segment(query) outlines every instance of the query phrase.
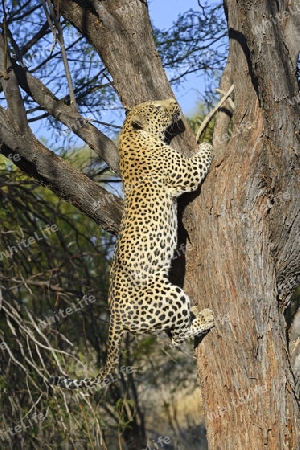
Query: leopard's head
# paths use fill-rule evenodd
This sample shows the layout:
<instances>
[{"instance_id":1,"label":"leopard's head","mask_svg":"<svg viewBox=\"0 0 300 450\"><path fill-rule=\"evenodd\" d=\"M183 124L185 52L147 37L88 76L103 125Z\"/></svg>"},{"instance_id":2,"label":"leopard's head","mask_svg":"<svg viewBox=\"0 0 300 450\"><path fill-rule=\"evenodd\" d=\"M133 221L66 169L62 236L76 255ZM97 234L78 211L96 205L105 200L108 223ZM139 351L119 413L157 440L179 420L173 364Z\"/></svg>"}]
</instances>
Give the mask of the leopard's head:
<instances>
[{"instance_id":1,"label":"leopard's head","mask_svg":"<svg viewBox=\"0 0 300 450\"><path fill-rule=\"evenodd\" d=\"M141 103L128 112L124 125L124 130L130 131L130 129L137 130L143 130L153 135L158 136L162 139L164 139L166 131L175 123L180 119L180 109L178 104L174 98L169 98L165 100L151 101Z\"/></svg>"}]
</instances>

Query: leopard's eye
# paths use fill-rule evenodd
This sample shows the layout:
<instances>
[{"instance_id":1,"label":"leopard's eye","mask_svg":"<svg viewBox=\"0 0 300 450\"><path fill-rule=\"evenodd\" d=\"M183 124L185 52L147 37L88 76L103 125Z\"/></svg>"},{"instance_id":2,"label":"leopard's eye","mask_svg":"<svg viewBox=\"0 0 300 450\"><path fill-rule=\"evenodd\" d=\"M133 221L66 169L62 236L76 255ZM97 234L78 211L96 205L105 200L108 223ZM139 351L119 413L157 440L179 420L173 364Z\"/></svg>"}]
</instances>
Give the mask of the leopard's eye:
<instances>
[{"instance_id":1,"label":"leopard's eye","mask_svg":"<svg viewBox=\"0 0 300 450\"><path fill-rule=\"evenodd\" d=\"M158 104L156 107L157 110L160 110L161 108L160 104L159 106Z\"/></svg>"}]
</instances>

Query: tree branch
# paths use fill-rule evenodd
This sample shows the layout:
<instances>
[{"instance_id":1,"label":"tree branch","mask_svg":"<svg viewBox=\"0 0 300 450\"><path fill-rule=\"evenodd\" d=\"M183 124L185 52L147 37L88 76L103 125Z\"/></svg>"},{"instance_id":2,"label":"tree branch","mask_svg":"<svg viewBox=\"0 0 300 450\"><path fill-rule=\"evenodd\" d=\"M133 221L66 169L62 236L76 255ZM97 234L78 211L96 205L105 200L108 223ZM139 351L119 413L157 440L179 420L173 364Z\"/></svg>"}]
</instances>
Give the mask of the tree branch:
<instances>
[{"instance_id":1,"label":"tree branch","mask_svg":"<svg viewBox=\"0 0 300 450\"><path fill-rule=\"evenodd\" d=\"M48 33L50 32L49 28L48 21L45 21L45 22L37 33L23 46L20 50L21 55L24 56L28 51L30 49L38 42Z\"/></svg>"},{"instance_id":2,"label":"tree branch","mask_svg":"<svg viewBox=\"0 0 300 450\"><path fill-rule=\"evenodd\" d=\"M116 6L114 1L110 0L104 2L96 11L94 7L96 3L91 1L88 8L82 3L71 0L55 0L54 3L64 18L74 25L91 44L99 55L104 65L114 81L114 86L122 103L130 108L139 103L151 99L164 99L174 95L168 81L153 39L153 33L146 2L138 0L125 0ZM186 155L191 154L197 147L194 134L183 119L184 131L172 140L172 146ZM120 71L120 61L127 61L122 66ZM126 34L124 30L135 30ZM139 43L143 42L142 47Z\"/></svg>"},{"instance_id":3,"label":"tree branch","mask_svg":"<svg viewBox=\"0 0 300 450\"><path fill-rule=\"evenodd\" d=\"M173 95L165 73L161 64L153 64L153 57L159 58L153 39L151 26L146 3L136 0L122 2L117 6L112 2L99 2L91 1L88 8L82 3L71 0L54 0L55 8L59 8L61 14L83 34L93 46L100 56L105 66L114 80L114 84L122 103L131 107L140 102L152 99L162 99ZM127 35L124 40L124 31L130 22L130 29L134 30L134 36ZM124 73L120 74L120 61L127 61L123 68ZM145 47L141 53L141 48L137 45L140 40L144 43ZM124 14L125 9L131 13ZM135 95L131 96L133 91ZM135 76L131 77L134 72Z\"/></svg>"},{"instance_id":4,"label":"tree branch","mask_svg":"<svg viewBox=\"0 0 300 450\"><path fill-rule=\"evenodd\" d=\"M65 71L69 89L70 101L72 107L77 110L77 105L75 97L74 92L73 84L68 61L66 53L64 38L59 16L55 12L51 3L49 0L47 0L48 10L46 4L46 0L42 0L42 4L49 24L49 26L53 33L54 39L58 41L60 48Z\"/></svg>"},{"instance_id":5,"label":"tree branch","mask_svg":"<svg viewBox=\"0 0 300 450\"><path fill-rule=\"evenodd\" d=\"M203 131L213 116L218 110L225 102L228 98L234 89L234 85L232 85L224 97L222 97L220 101L218 103L209 113L205 118L202 123L198 130L196 137L197 143Z\"/></svg>"},{"instance_id":6,"label":"tree branch","mask_svg":"<svg viewBox=\"0 0 300 450\"><path fill-rule=\"evenodd\" d=\"M7 47L1 34L0 35L0 71L3 75L2 80L2 84L5 97L7 101L8 107L8 112L10 115L10 119L19 130L23 133L27 132L29 129L25 110L22 97L20 91L16 78L14 71L12 69L12 64L9 56ZM8 77L5 76L5 72L7 69L5 65L6 58L9 64L8 71L9 72Z\"/></svg>"},{"instance_id":7,"label":"tree branch","mask_svg":"<svg viewBox=\"0 0 300 450\"><path fill-rule=\"evenodd\" d=\"M37 103L51 115L71 129L77 135L87 143L96 153L96 154L108 164L112 170L119 174L119 160L117 148L113 142L99 130L88 122L88 120L82 117L79 113L59 99L39 80L31 75L26 69L16 64L14 67L18 83L26 93L32 97Z\"/></svg>"},{"instance_id":8,"label":"tree branch","mask_svg":"<svg viewBox=\"0 0 300 450\"><path fill-rule=\"evenodd\" d=\"M13 130L11 126L11 118L3 108L0 108L0 149L3 154L8 157L12 152L16 155L21 156L19 160L15 162L17 166L28 174L32 176L41 184L47 187L60 197L73 204L79 209L92 218L107 231L116 234L118 231L122 210L122 200L102 188L64 160L47 149L44 145L40 143L30 131L26 135L26 145L24 145L24 135L18 130Z\"/></svg>"}]
</instances>

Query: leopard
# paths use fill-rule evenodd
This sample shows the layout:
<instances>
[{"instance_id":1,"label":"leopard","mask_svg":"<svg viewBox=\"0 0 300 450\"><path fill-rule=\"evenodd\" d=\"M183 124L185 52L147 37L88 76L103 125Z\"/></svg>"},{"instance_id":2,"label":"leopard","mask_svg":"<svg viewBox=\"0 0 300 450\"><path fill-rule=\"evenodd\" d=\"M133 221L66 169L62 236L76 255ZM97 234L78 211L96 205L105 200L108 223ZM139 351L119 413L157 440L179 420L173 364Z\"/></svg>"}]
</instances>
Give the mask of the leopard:
<instances>
[{"instance_id":1,"label":"leopard","mask_svg":"<svg viewBox=\"0 0 300 450\"><path fill-rule=\"evenodd\" d=\"M124 333L129 331L133 334L157 334L157 332L167 332L173 346L179 348L186 339L204 335L215 325L212 311L207 308L199 312L190 306L190 299L183 289L169 281L169 273L177 244L177 199L181 194L197 190L207 173L213 157L212 144L202 143L194 156L186 157L171 147L169 140L170 132L182 119L181 109L174 97L162 100L151 100L137 105L128 112L119 137L120 168L124 194L124 208L110 272L110 284L108 298L110 313L106 364L95 377L76 380L60 376L51 377L48 383L67 389L90 388L103 382L119 366L120 350Z\"/></svg>"}]
</instances>

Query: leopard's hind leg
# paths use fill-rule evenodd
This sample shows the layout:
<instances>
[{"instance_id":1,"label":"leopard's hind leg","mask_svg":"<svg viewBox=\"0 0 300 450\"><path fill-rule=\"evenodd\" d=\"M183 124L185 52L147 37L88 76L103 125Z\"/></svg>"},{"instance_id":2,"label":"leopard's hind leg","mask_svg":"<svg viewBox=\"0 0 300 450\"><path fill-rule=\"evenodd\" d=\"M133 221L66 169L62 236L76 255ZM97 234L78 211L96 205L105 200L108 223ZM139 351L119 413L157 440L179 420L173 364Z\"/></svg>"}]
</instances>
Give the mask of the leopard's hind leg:
<instances>
[{"instance_id":1,"label":"leopard's hind leg","mask_svg":"<svg viewBox=\"0 0 300 450\"><path fill-rule=\"evenodd\" d=\"M142 286L131 291L129 296L130 300L123 305L122 312L122 322L124 329L136 334L151 333L159 331L166 331L171 338L173 344L177 347L186 339L204 334L214 326L214 321L212 311L208 309L201 311L195 315L190 306L190 302L189 298L181 288L173 285L165 278L158 275L154 277Z\"/></svg>"},{"instance_id":2,"label":"leopard's hind leg","mask_svg":"<svg viewBox=\"0 0 300 450\"><path fill-rule=\"evenodd\" d=\"M209 309L204 309L199 312L196 312L193 306L191 313L192 313L191 317L191 321L189 326L186 330L181 330L177 328L172 331L171 335L172 343L175 347L179 347L183 342L185 340L189 338L198 337L202 335L207 333L210 329L214 327L214 319L212 311Z\"/></svg>"}]
</instances>

